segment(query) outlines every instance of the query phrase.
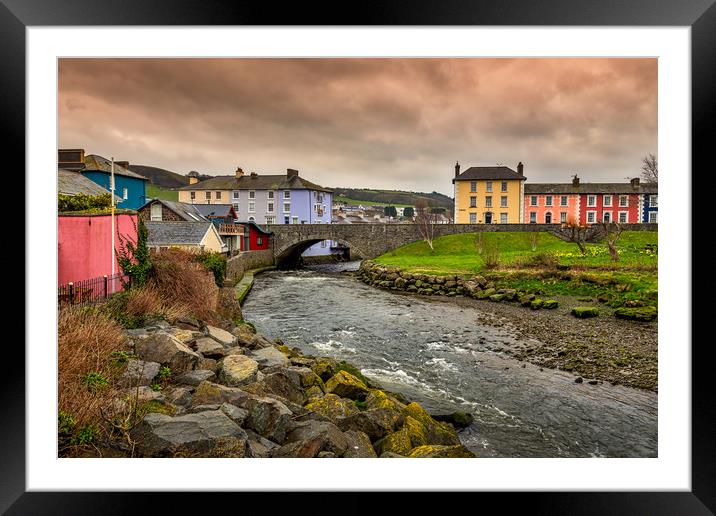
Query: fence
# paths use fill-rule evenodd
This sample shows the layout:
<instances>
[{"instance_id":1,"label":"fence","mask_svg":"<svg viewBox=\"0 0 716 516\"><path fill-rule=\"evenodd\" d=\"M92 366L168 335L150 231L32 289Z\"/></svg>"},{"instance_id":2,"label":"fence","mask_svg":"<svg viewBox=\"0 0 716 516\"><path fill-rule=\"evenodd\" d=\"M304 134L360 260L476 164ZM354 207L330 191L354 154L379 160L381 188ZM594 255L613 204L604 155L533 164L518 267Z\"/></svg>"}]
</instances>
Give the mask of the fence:
<instances>
[{"instance_id":1,"label":"fence","mask_svg":"<svg viewBox=\"0 0 716 516\"><path fill-rule=\"evenodd\" d=\"M113 294L124 290L122 282L129 282L129 277L120 273L114 275L95 278L76 282L72 282L58 287L58 302L62 304L85 305L106 299Z\"/></svg>"}]
</instances>

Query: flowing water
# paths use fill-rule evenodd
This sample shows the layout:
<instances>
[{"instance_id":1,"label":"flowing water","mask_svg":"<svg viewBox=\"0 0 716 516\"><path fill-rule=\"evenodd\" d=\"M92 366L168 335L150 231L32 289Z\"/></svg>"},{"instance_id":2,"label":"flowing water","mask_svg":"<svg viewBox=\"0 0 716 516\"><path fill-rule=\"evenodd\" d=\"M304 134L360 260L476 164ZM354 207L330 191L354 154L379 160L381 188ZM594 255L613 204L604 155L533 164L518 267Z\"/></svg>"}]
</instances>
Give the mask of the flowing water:
<instances>
[{"instance_id":1,"label":"flowing water","mask_svg":"<svg viewBox=\"0 0 716 516\"><path fill-rule=\"evenodd\" d=\"M446 413L458 410L472 413L476 419L471 426L460 432L461 441L480 457L657 457L657 394L621 386L576 384L573 375L556 370L544 369L511 358L498 350L519 342L506 328L486 326L477 322L477 308L465 307L441 300L389 292L369 287L343 271L357 268L357 261L348 264L316 266L309 269L270 272L258 275L243 308L245 318L255 324L260 331L308 354L332 357L350 362L386 389L398 392L420 403L431 413Z\"/></svg>"}]
</instances>

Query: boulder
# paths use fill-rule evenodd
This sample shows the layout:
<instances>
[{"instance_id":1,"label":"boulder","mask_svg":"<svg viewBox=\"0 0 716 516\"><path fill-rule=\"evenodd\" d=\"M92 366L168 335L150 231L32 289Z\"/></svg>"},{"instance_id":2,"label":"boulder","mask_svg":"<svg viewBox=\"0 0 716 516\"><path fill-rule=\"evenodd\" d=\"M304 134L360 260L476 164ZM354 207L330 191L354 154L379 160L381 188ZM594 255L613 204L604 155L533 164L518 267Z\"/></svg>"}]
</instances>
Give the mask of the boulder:
<instances>
[{"instance_id":1,"label":"boulder","mask_svg":"<svg viewBox=\"0 0 716 516\"><path fill-rule=\"evenodd\" d=\"M571 314L578 318L585 318L596 317L600 314L596 307L586 306L580 306L572 308Z\"/></svg>"},{"instance_id":2,"label":"boulder","mask_svg":"<svg viewBox=\"0 0 716 516\"><path fill-rule=\"evenodd\" d=\"M126 368L117 383L121 387L148 386L151 385L161 366L159 362L150 362L133 359L129 359Z\"/></svg>"},{"instance_id":3,"label":"boulder","mask_svg":"<svg viewBox=\"0 0 716 516\"><path fill-rule=\"evenodd\" d=\"M323 442L319 451L330 451L340 456L345 452L348 447L348 441L344 434L337 426L330 422L311 420L297 423L291 431L286 434L285 443L311 441L316 437L323 437Z\"/></svg>"},{"instance_id":4,"label":"boulder","mask_svg":"<svg viewBox=\"0 0 716 516\"><path fill-rule=\"evenodd\" d=\"M456 445L461 444L455 430L450 424L441 422L435 420L416 402L409 403L405 410L406 416L409 416L423 424L425 428L425 436L428 444Z\"/></svg>"},{"instance_id":5,"label":"boulder","mask_svg":"<svg viewBox=\"0 0 716 516\"><path fill-rule=\"evenodd\" d=\"M478 291L474 293L474 297L477 299L484 299L488 298L493 295L496 294L496 290L493 288L486 288L486 289Z\"/></svg>"},{"instance_id":6,"label":"boulder","mask_svg":"<svg viewBox=\"0 0 716 516\"><path fill-rule=\"evenodd\" d=\"M211 338L225 346L228 347L232 346L236 343L237 337L227 331L217 327L207 325L205 329L206 335Z\"/></svg>"},{"instance_id":7,"label":"boulder","mask_svg":"<svg viewBox=\"0 0 716 516\"><path fill-rule=\"evenodd\" d=\"M407 427L404 427L399 430L388 435L379 440L374 444L374 448L377 454L380 455L387 452L395 453L402 456L408 456L412 448L409 431Z\"/></svg>"},{"instance_id":8,"label":"boulder","mask_svg":"<svg viewBox=\"0 0 716 516\"><path fill-rule=\"evenodd\" d=\"M199 370L208 370L214 372L218 371L218 364L217 360L208 358L202 358L197 362L196 369Z\"/></svg>"},{"instance_id":9,"label":"boulder","mask_svg":"<svg viewBox=\"0 0 716 516\"><path fill-rule=\"evenodd\" d=\"M336 420L336 424L344 431L360 431L368 435L372 442L393 432L403 424L404 420L403 414L387 408L379 408L359 412Z\"/></svg>"},{"instance_id":10,"label":"boulder","mask_svg":"<svg viewBox=\"0 0 716 516\"><path fill-rule=\"evenodd\" d=\"M264 437L278 443L283 443L286 433L292 425L292 413L284 404L277 400L265 397L252 396L243 401L239 406L247 410L248 415L245 421L245 425Z\"/></svg>"},{"instance_id":11,"label":"boulder","mask_svg":"<svg viewBox=\"0 0 716 516\"><path fill-rule=\"evenodd\" d=\"M372 446L370 438L363 432L351 430L343 433L346 439L348 444L343 456L346 458L373 458L377 457L376 453Z\"/></svg>"},{"instance_id":12,"label":"boulder","mask_svg":"<svg viewBox=\"0 0 716 516\"><path fill-rule=\"evenodd\" d=\"M193 386L198 386L202 382L206 380L210 381L216 378L216 375L213 371L204 369L196 369L196 370L184 372L173 379L175 383Z\"/></svg>"},{"instance_id":13,"label":"boulder","mask_svg":"<svg viewBox=\"0 0 716 516\"><path fill-rule=\"evenodd\" d=\"M544 300L543 307L545 309L556 309L559 305L558 301L551 299L547 299L549 300Z\"/></svg>"},{"instance_id":14,"label":"boulder","mask_svg":"<svg viewBox=\"0 0 716 516\"><path fill-rule=\"evenodd\" d=\"M303 356L295 356L290 358L290 362L294 365L300 367L305 367L310 368L315 363L315 359Z\"/></svg>"},{"instance_id":15,"label":"boulder","mask_svg":"<svg viewBox=\"0 0 716 516\"><path fill-rule=\"evenodd\" d=\"M535 294L525 294L521 296L520 295L519 301L521 305L526 307L530 306L531 302L536 298Z\"/></svg>"},{"instance_id":16,"label":"boulder","mask_svg":"<svg viewBox=\"0 0 716 516\"><path fill-rule=\"evenodd\" d=\"M379 458L407 458L404 456L396 453L390 452L385 452L381 454Z\"/></svg>"},{"instance_id":17,"label":"boulder","mask_svg":"<svg viewBox=\"0 0 716 516\"><path fill-rule=\"evenodd\" d=\"M276 366L286 367L290 366L290 361L286 356L274 347L272 346L251 351L247 354L250 358L256 361L261 369Z\"/></svg>"},{"instance_id":18,"label":"boulder","mask_svg":"<svg viewBox=\"0 0 716 516\"><path fill-rule=\"evenodd\" d=\"M218 411L206 411L174 417L156 413L147 414L143 419L131 432L131 436L136 442L136 449L142 455L151 457L192 456L209 457L213 456L226 457L244 457L248 437L245 431L222 412Z\"/></svg>"},{"instance_id":19,"label":"boulder","mask_svg":"<svg viewBox=\"0 0 716 516\"><path fill-rule=\"evenodd\" d=\"M627 307L617 308L614 313L615 317L623 319L642 321L646 322L651 321L657 318L657 310L655 307L646 306L642 307L633 307L631 308Z\"/></svg>"},{"instance_id":20,"label":"boulder","mask_svg":"<svg viewBox=\"0 0 716 516\"><path fill-rule=\"evenodd\" d=\"M338 372L338 365L336 361L332 359L328 358L320 358L315 360L313 364L310 366L314 373L320 377L324 382L328 380Z\"/></svg>"},{"instance_id":21,"label":"boulder","mask_svg":"<svg viewBox=\"0 0 716 516\"><path fill-rule=\"evenodd\" d=\"M180 328L192 330L200 330L202 325L201 326L201 322L194 318L189 316L181 316L175 321L175 325Z\"/></svg>"},{"instance_id":22,"label":"boulder","mask_svg":"<svg viewBox=\"0 0 716 516\"><path fill-rule=\"evenodd\" d=\"M164 392L165 399L169 402L177 406L185 408L189 407L191 405L192 399L191 389L186 387L177 386L173 386L166 389Z\"/></svg>"},{"instance_id":23,"label":"boulder","mask_svg":"<svg viewBox=\"0 0 716 516\"><path fill-rule=\"evenodd\" d=\"M285 372L276 372L265 376L263 380L245 385L243 389L249 392L263 396L273 397L275 395L290 401L299 405L303 405L307 399L303 389L295 384Z\"/></svg>"},{"instance_id":24,"label":"boulder","mask_svg":"<svg viewBox=\"0 0 716 516\"><path fill-rule=\"evenodd\" d=\"M140 386L138 387L133 387L124 389L125 396L131 399L135 399L139 402L145 402L154 401L162 403L166 401L166 398L162 392L153 390L148 386Z\"/></svg>"},{"instance_id":25,"label":"boulder","mask_svg":"<svg viewBox=\"0 0 716 516\"><path fill-rule=\"evenodd\" d=\"M180 373L194 369L196 365L201 357L187 346L171 335L163 331L158 331L136 342L135 347L136 354L141 358L147 361L157 362L170 368L174 374Z\"/></svg>"},{"instance_id":26,"label":"boulder","mask_svg":"<svg viewBox=\"0 0 716 516\"><path fill-rule=\"evenodd\" d=\"M407 416L404 423L403 428L407 429L411 444L411 448L425 445L429 443L426 436L427 429L422 423L411 417Z\"/></svg>"},{"instance_id":27,"label":"boulder","mask_svg":"<svg viewBox=\"0 0 716 516\"><path fill-rule=\"evenodd\" d=\"M201 353L205 357L218 356L220 359L223 355L224 345L220 343L215 340L208 337L204 337L196 340L194 346L197 352Z\"/></svg>"},{"instance_id":28,"label":"boulder","mask_svg":"<svg viewBox=\"0 0 716 516\"><path fill-rule=\"evenodd\" d=\"M258 349L269 348L273 348L273 343L261 334L257 334L253 335L247 347L254 350Z\"/></svg>"},{"instance_id":29,"label":"boulder","mask_svg":"<svg viewBox=\"0 0 716 516\"><path fill-rule=\"evenodd\" d=\"M248 412L247 410L228 403L224 403L219 406L220 410L239 426L243 426L244 423L248 416Z\"/></svg>"},{"instance_id":30,"label":"boulder","mask_svg":"<svg viewBox=\"0 0 716 516\"><path fill-rule=\"evenodd\" d=\"M245 429L248 436L246 457L255 458L268 458L271 456L271 452L279 447L279 445L261 436L252 430L250 429Z\"/></svg>"},{"instance_id":31,"label":"boulder","mask_svg":"<svg viewBox=\"0 0 716 516\"><path fill-rule=\"evenodd\" d=\"M220 404L205 404L207 405L203 405L191 406L188 411L190 413L194 413L201 412L209 410L218 410L220 409L222 405Z\"/></svg>"},{"instance_id":32,"label":"boulder","mask_svg":"<svg viewBox=\"0 0 716 516\"><path fill-rule=\"evenodd\" d=\"M397 398L378 389L371 389L365 400L365 404L368 409L385 408L393 410L398 412L402 412L406 405L400 402Z\"/></svg>"},{"instance_id":33,"label":"boulder","mask_svg":"<svg viewBox=\"0 0 716 516\"><path fill-rule=\"evenodd\" d=\"M274 458L315 458L324 446L324 437L319 435L304 441L298 441L284 445L271 451L270 456Z\"/></svg>"},{"instance_id":34,"label":"boulder","mask_svg":"<svg viewBox=\"0 0 716 516\"><path fill-rule=\"evenodd\" d=\"M529 305L532 310L537 310L543 307L544 303L543 299L538 298L533 300L532 300Z\"/></svg>"},{"instance_id":35,"label":"boulder","mask_svg":"<svg viewBox=\"0 0 716 516\"><path fill-rule=\"evenodd\" d=\"M489 300L495 302L499 302L505 300L506 300L506 294L501 294L497 293L499 294L494 294L489 296Z\"/></svg>"},{"instance_id":36,"label":"boulder","mask_svg":"<svg viewBox=\"0 0 716 516\"><path fill-rule=\"evenodd\" d=\"M408 456L412 458L474 458L475 454L462 445L447 446L445 445L422 445L411 450Z\"/></svg>"},{"instance_id":37,"label":"boulder","mask_svg":"<svg viewBox=\"0 0 716 516\"><path fill-rule=\"evenodd\" d=\"M326 393L333 393L343 398L347 398L357 400L364 400L369 392L368 387L360 380L346 371L339 371L325 383L325 387Z\"/></svg>"},{"instance_id":38,"label":"boulder","mask_svg":"<svg viewBox=\"0 0 716 516\"><path fill-rule=\"evenodd\" d=\"M434 420L452 424L456 428L465 428L469 426L474 421L474 417L472 414L459 411L457 411L450 414L432 415L431 416Z\"/></svg>"},{"instance_id":39,"label":"boulder","mask_svg":"<svg viewBox=\"0 0 716 516\"><path fill-rule=\"evenodd\" d=\"M305 408L320 414L334 422L343 417L346 417L359 412L353 401L342 398L334 394L326 394L325 396L309 399L309 403L305 405Z\"/></svg>"},{"instance_id":40,"label":"boulder","mask_svg":"<svg viewBox=\"0 0 716 516\"><path fill-rule=\"evenodd\" d=\"M251 383L256 381L259 364L255 360L243 355L231 355L222 359L219 364L220 369L218 377L220 382L228 386L233 387Z\"/></svg>"},{"instance_id":41,"label":"boulder","mask_svg":"<svg viewBox=\"0 0 716 516\"><path fill-rule=\"evenodd\" d=\"M307 398L309 401L316 398L320 398L324 396L324 391L319 387L314 385L305 390L305 394Z\"/></svg>"}]
</instances>

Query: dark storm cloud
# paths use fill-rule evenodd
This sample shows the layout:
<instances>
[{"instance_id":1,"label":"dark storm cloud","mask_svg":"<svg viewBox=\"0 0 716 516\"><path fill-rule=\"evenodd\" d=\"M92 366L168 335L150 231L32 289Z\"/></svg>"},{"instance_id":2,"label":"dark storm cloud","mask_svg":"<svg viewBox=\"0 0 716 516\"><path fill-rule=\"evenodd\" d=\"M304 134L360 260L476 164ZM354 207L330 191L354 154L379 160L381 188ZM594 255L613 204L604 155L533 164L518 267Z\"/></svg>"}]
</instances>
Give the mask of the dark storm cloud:
<instances>
[{"instance_id":1,"label":"dark storm cloud","mask_svg":"<svg viewBox=\"0 0 716 516\"><path fill-rule=\"evenodd\" d=\"M513 167L522 160L529 181L567 181L576 170L585 181L619 181L638 174L641 156L657 150L657 65L655 59L65 59L60 62L59 93L60 145L185 173L192 169L214 174L230 174L237 166L261 173L280 173L294 167L310 180L330 186L358 186L450 192L453 163L458 159L464 167L500 163Z\"/></svg>"}]
</instances>

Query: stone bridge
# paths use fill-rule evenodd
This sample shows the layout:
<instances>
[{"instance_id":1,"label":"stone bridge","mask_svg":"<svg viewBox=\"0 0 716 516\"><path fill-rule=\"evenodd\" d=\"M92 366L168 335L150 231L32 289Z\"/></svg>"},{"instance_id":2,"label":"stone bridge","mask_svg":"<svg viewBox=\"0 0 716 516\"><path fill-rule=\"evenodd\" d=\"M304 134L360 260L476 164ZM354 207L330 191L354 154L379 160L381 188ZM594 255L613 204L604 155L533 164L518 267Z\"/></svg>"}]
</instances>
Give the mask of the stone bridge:
<instances>
[{"instance_id":1,"label":"stone bridge","mask_svg":"<svg viewBox=\"0 0 716 516\"><path fill-rule=\"evenodd\" d=\"M273 244L274 260L277 265L291 265L297 263L300 256L308 247L324 240L338 241L350 247L352 257L371 259L406 244L422 239L418 224L305 224L269 225L267 229L273 233ZM434 237L463 233L488 232L549 232L562 239L568 239L559 224L435 224ZM622 224L624 230L657 231L657 224ZM599 225L592 225L588 231L587 241L599 239Z\"/></svg>"}]
</instances>

